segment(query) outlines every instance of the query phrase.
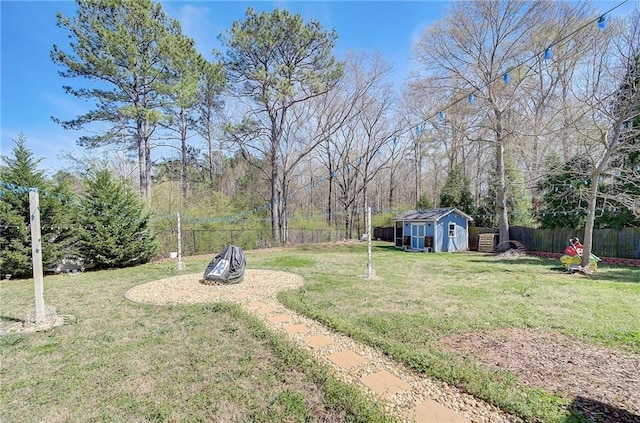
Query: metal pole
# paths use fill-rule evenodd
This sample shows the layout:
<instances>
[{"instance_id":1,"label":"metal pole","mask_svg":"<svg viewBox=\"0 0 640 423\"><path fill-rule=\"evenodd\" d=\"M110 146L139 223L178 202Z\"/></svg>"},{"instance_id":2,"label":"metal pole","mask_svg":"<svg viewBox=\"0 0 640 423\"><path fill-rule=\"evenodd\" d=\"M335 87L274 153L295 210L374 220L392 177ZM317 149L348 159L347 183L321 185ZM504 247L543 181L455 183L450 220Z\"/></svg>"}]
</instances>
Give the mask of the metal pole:
<instances>
[{"instance_id":1,"label":"metal pole","mask_svg":"<svg viewBox=\"0 0 640 423\"><path fill-rule=\"evenodd\" d=\"M181 218L180 213L177 213L177 227L178 249L178 259L177 264L176 266L177 270L182 270L185 268L185 264L182 260L182 250L181 245L182 241L181 228Z\"/></svg>"},{"instance_id":2,"label":"metal pole","mask_svg":"<svg viewBox=\"0 0 640 423\"><path fill-rule=\"evenodd\" d=\"M372 247L371 224L371 208L369 205L367 208L367 228L368 250L368 256L367 269L365 277L370 278L375 277L375 272L372 267Z\"/></svg>"},{"instance_id":3,"label":"metal pole","mask_svg":"<svg viewBox=\"0 0 640 423\"><path fill-rule=\"evenodd\" d=\"M30 189L29 194L31 235L33 276L34 281L35 301L35 316L36 324L43 322L45 319L45 308L44 299L43 276L42 251L39 200L39 195L36 189Z\"/></svg>"}]
</instances>

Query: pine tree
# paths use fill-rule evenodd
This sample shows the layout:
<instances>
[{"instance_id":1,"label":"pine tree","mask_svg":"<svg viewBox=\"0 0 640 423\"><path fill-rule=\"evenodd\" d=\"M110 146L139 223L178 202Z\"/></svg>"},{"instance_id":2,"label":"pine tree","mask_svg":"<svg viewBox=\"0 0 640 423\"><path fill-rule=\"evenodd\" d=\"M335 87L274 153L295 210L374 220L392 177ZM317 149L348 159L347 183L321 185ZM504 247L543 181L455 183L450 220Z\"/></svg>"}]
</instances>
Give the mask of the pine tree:
<instances>
[{"instance_id":1,"label":"pine tree","mask_svg":"<svg viewBox=\"0 0 640 423\"><path fill-rule=\"evenodd\" d=\"M63 257L74 257L77 237L71 223L74 214L70 189L66 183L55 185L47 179L43 171L36 168L42 159L36 159L26 145L26 137L20 133L10 156L1 156L5 165L0 167L0 196L2 200L0 204L0 272L4 275L9 274L19 277L29 277L32 272L31 253L30 212L28 188L36 188L39 193L40 216L42 240L42 253L43 265L45 269Z\"/></svg>"},{"instance_id":2,"label":"pine tree","mask_svg":"<svg viewBox=\"0 0 640 423\"><path fill-rule=\"evenodd\" d=\"M464 173L463 169L459 166L455 165L448 174L445 184L440 194L440 207L455 207L468 214L473 214L473 197L470 188L470 180Z\"/></svg>"},{"instance_id":3,"label":"pine tree","mask_svg":"<svg viewBox=\"0 0 640 423\"><path fill-rule=\"evenodd\" d=\"M287 126L291 124L293 107L306 104L328 92L337 83L343 72L343 65L333 57L333 48L337 34L333 31L324 31L317 21L304 22L301 14L292 15L286 10L275 9L272 13L258 13L250 8L246 10L245 21L234 21L231 29L221 35L220 40L227 49L224 61L230 83L240 101L248 100L249 109L244 112L245 120L235 125L228 125L227 130L243 151L258 151L267 164L255 163L268 178L271 192L271 215L272 237L277 242L286 242L286 230L287 202L279 199L286 198L292 172L284 174L288 164L283 161L299 148L296 160L300 160L314 148L313 144L300 149L300 142L283 143ZM319 145L322 140L314 140L315 145Z\"/></svg>"},{"instance_id":4,"label":"pine tree","mask_svg":"<svg viewBox=\"0 0 640 423\"><path fill-rule=\"evenodd\" d=\"M166 71L170 67L175 44L183 39L179 23L165 14L160 3L149 0L124 1L118 0L77 0L78 15L70 18L57 14L58 27L66 31L71 41L67 47L54 45L51 54L52 61L62 67L61 76L67 78L81 78L91 81L99 81L88 88L67 86L63 87L66 92L80 99L88 100L94 105L93 109L71 120L53 119L67 129L80 130L101 122L102 132L90 131L93 135L85 135L79 138L79 145L90 148L113 144L123 144L137 152L140 190L148 202L151 198L152 136L163 116L160 108L167 90Z\"/></svg>"},{"instance_id":5,"label":"pine tree","mask_svg":"<svg viewBox=\"0 0 640 423\"><path fill-rule=\"evenodd\" d=\"M125 182L115 179L108 169L103 169L96 172L85 180L86 193L80 201L81 205L80 223L82 227L80 249L82 257L87 261L89 265L98 269L117 268L132 266L147 262L155 255L157 248L156 240L150 229L150 214L145 208L144 203Z\"/></svg>"},{"instance_id":6,"label":"pine tree","mask_svg":"<svg viewBox=\"0 0 640 423\"><path fill-rule=\"evenodd\" d=\"M506 153L504 159L505 167L505 185L508 190L507 201L507 210L512 224L522 226L535 226L531 215L531 199L526 191L522 174L517 168L511 155ZM482 199L476 213L475 220L476 225L480 227L491 227L495 228L499 223L497 208L497 199L496 180L498 176L497 172L493 172L486 194Z\"/></svg>"}]
</instances>

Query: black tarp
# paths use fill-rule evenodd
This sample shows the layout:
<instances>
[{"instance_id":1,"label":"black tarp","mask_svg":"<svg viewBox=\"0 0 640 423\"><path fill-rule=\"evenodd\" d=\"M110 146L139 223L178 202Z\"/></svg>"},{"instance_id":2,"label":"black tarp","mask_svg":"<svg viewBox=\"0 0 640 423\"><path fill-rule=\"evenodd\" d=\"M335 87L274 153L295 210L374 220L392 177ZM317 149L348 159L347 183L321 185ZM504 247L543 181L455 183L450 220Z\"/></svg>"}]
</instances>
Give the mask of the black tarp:
<instances>
[{"instance_id":1,"label":"black tarp","mask_svg":"<svg viewBox=\"0 0 640 423\"><path fill-rule=\"evenodd\" d=\"M246 266L246 262L244 254L240 247L231 245L224 248L208 265L204 273L204 283L209 282L225 284L233 284L241 282L243 279Z\"/></svg>"}]
</instances>

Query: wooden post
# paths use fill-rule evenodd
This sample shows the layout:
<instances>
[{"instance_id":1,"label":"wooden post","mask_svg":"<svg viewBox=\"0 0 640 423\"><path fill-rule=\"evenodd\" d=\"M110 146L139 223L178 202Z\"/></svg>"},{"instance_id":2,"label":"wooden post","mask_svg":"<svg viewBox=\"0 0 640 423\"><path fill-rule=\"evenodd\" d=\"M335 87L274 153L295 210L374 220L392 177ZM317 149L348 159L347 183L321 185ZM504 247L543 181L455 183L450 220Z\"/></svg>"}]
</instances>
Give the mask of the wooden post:
<instances>
[{"instance_id":1,"label":"wooden post","mask_svg":"<svg viewBox=\"0 0 640 423\"><path fill-rule=\"evenodd\" d=\"M42 249L40 220L39 197L37 189L33 188L29 190L30 218L32 253L32 261L35 297L35 316L36 324L43 322L45 319L45 313L43 278Z\"/></svg>"}]
</instances>

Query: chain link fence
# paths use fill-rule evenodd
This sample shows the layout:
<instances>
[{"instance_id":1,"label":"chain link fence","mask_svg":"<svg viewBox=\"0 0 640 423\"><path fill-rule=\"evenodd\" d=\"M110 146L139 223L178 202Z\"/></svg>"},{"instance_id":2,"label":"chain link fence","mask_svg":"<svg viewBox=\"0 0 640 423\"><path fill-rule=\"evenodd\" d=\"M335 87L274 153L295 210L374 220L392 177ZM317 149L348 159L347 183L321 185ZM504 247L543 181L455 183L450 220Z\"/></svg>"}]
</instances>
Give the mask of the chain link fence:
<instances>
[{"instance_id":1,"label":"chain link fence","mask_svg":"<svg viewBox=\"0 0 640 423\"><path fill-rule=\"evenodd\" d=\"M181 233L182 237L182 255L187 256L217 253L228 245L236 245L246 250L278 245L273 242L270 231L251 229L182 229ZM342 241L346 238L345 231L338 229L311 229L289 228L287 245L297 245L317 243ZM159 247L158 256L163 257L169 257L171 252L177 252L178 246L178 239L177 230L160 230L156 232Z\"/></svg>"}]
</instances>

